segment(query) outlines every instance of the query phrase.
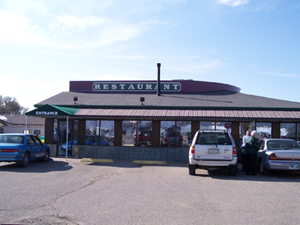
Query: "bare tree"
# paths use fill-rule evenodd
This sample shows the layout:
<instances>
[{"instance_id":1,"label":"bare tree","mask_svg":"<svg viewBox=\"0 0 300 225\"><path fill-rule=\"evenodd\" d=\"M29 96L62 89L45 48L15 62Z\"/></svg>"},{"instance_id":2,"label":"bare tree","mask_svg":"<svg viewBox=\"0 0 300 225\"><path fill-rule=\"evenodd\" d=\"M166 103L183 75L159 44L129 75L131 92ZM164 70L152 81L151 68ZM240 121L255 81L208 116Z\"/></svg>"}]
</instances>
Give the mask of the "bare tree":
<instances>
[{"instance_id":1,"label":"bare tree","mask_svg":"<svg viewBox=\"0 0 300 225\"><path fill-rule=\"evenodd\" d=\"M28 108L21 107L17 100L16 98L8 97L2 97L2 95L0 95L0 114L23 114L27 112L28 110Z\"/></svg>"}]
</instances>

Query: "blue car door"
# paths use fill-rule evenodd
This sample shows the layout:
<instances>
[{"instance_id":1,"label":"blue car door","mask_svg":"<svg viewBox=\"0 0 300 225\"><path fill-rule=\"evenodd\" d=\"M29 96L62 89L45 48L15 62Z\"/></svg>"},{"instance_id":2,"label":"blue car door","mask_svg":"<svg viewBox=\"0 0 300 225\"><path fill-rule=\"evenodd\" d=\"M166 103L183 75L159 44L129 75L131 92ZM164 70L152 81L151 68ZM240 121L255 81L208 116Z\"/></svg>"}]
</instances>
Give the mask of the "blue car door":
<instances>
[{"instance_id":1,"label":"blue car door","mask_svg":"<svg viewBox=\"0 0 300 225\"><path fill-rule=\"evenodd\" d=\"M35 136L32 136L35 142L37 149L37 155L38 153L37 157L39 157L39 158L44 156L46 148L44 146L40 140L40 139Z\"/></svg>"},{"instance_id":2,"label":"blue car door","mask_svg":"<svg viewBox=\"0 0 300 225\"><path fill-rule=\"evenodd\" d=\"M35 141L32 135L27 135L27 141L28 149L30 152L30 158L33 159L37 158L38 156L38 146L37 146Z\"/></svg>"}]
</instances>

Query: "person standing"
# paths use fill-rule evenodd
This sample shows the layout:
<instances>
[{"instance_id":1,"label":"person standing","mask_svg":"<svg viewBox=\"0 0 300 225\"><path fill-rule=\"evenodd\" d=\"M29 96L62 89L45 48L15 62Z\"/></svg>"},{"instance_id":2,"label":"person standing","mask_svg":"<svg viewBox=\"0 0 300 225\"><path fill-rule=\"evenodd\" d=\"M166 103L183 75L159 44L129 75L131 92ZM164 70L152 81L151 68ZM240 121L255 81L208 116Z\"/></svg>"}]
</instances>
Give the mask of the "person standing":
<instances>
[{"instance_id":1,"label":"person standing","mask_svg":"<svg viewBox=\"0 0 300 225\"><path fill-rule=\"evenodd\" d=\"M255 164L257 152L259 149L259 143L257 130L256 132L255 130L251 132L251 137L248 138L246 142L246 175L250 175L250 171L251 171L251 175L256 175L255 168Z\"/></svg>"},{"instance_id":2,"label":"person standing","mask_svg":"<svg viewBox=\"0 0 300 225\"><path fill-rule=\"evenodd\" d=\"M249 130L251 129L247 130L245 136L244 135L243 140L242 147L245 147L246 146L246 142L249 137L251 137L251 130Z\"/></svg>"},{"instance_id":3,"label":"person standing","mask_svg":"<svg viewBox=\"0 0 300 225\"><path fill-rule=\"evenodd\" d=\"M246 142L249 137L251 137L251 130L249 130L251 129L247 130L245 135L242 140L242 155L241 153L242 159L242 169L245 173L246 169L246 152L245 148L246 146Z\"/></svg>"}]
</instances>

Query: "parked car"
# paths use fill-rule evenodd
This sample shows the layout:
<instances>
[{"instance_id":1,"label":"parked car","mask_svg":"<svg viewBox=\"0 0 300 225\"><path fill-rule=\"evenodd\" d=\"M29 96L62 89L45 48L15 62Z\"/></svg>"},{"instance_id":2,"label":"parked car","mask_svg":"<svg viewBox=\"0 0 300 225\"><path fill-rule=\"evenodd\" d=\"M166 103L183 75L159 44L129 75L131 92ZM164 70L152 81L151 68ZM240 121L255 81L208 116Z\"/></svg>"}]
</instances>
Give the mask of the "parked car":
<instances>
[{"instance_id":1,"label":"parked car","mask_svg":"<svg viewBox=\"0 0 300 225\"><path fill-rule=\"evenodd\" d=\"M300 147L299 143L291 139L267 139L265 140L261 140L260 149L257 153L257 160L259 167L260 174L267 175L270 170L282 170L289 171L300 170Z\"/></svg>"},{"instance_id":2,"label":"parked car","mask_svg":"<svg viewBox=\"0 0 300 225\"><path fill-rule=\"evenodd\" d=\"M136 144L139 146L143 145L150 146L151 146L152 142L152 131L141 131L138 136L138 140L136 142L136 135L134 136L134 140L135 144Z\"/></svg>"},{"instance_id":3,"label":"parked car","mask_svg":"<svg viewBox=\"0 0 300 225\"><path fill-rule=\"evenodd\" d=\"M0 162L16 162L20 164L20 166L25 167L29 164L29 161L39 159L42 161L47 162L50 156L50 149L48 145L43 144L37 136L29 134L0 134Z\"/></svg>"},{"instance_id":4,"label":"parked car","mask_svg":"<svg viewBox=\"0 0 300 225\"><path fill-rule=\"evenodd\" d=\"M229 174L235 176L237 173L237 164L238 162L237 157L237 153L235 143L229 131L225 130L220 131L216 130L203 130L196 132L189 150L189 175L195 175L195 171L199 168L201 169L214 170L219 168L224 167L229 169Z\"/></svg>"},{"instance_id":5,"label":"parked car","mask_svg":"<svg viewBox=\"0 0 300 225\"><path fill-rule=\"evenodd\" d=\"M86 135L85 141L85 145L98 145L98 136L92 135ZM108 146L110 145L109 142L104 140L103 137L100 136L100 145L103 146ZM66 150L66 143L63 143L61 147L61 150L65 152ZM72 150L71 147L72 147L71 145L71 141L68 141L68 153ZM77 145L77 139L76 137L73 141L73 145Z\"/></svg>"},{"instance_id":6,"label":"parked car","mask_svg":"<svg viewBox=\"0 0 300 225\"><path fill-rule=\"evenodd\" d=\"M173 147L173 146L177 147L181 147L182 145L183 138L182 137L180 133L181 132L177 132L174 131L170 132L166 132L162 135L161 140L161 146L168 146Z\"/></svg>"}]
</instances>

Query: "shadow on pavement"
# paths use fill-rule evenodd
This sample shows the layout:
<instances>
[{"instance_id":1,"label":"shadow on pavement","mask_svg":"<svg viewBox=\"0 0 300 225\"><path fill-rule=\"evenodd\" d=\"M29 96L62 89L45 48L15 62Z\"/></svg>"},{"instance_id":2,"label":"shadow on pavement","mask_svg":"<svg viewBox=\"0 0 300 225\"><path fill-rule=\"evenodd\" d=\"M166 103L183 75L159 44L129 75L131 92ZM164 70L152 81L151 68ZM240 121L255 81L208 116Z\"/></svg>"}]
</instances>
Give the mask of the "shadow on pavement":
<instances>
[{"instance_id":1,"label":"shadow on pavement","mask_svg":"<svg viewBox=\"0 0 300 225\"><path fill-rule=\"evenodd\" d=\"M115 160L115 162L113 163L109 163L91 162L81 162L84 164L88 166L100 166L111 167L130 168L138 168L146 166L148 167L152 166L159 167L184 167L188 168L187 165L187 163L179 162L166 162L168 163L164 165L158 164L141 164L133 163L133 161L123 161Z\"/></svg>"},{"instance_id":2,"label":"shadow on pavement","mask_svg":"<svg viewBox=\"0 0 300 225\"><path fill-rule=\"evenodd\" d=\"M209 171L202 169L197 169L195 177L205 177L215 179L225 180L248 181L271 182L294 182L300 181L300 171L287 171L289 172L281 171L271 171L269 175L264 176L260 175L258 171L256 176L246 175L242 170L242 166L240 162L238 165L238 171L236 176L232 176L229 174L229 170L225 168L221 168L217 170L209 170ZM131 161L116 161L113 163L109 163L81 162L87 166L108 167L131 168L152 167L150 166L161 167L176 167L186 169L186 175L188 176L188 166L186 162L169 162L165 165L153 164L136 164Z\"/></svg>"},{"instance_id":3,"label":"shadow on pavement","mask_svg":"<svg viewBox=\"0 0 300 225\"><path fill-rule=\"evenodd\" d=\"M67 171L73 168L68 162L60 161L54 161L51 157L48 162L42 162L38 160L34 161L30 161L29 165L28 166L24 168L20 167L18 163L0 163L0 172L9 172L28 173L44 173L56 171Z\"/></svg>"},{"instance_id":4,"label":"shadow on pavement","mask_svg":"<svg viewBox=\"0 0 300 225\"><path fill-rule=\"evenodd\" d=\"M299 182L300 180L300 171L270 171L268 175L260 175L258 171L257 172L255 176L249 175L245 175L247 174L240 169L239 169L236 176L231 176L229 173L228 169L224 169L212 170L206 172L200 171L200 169L196 169L196 175L194 176L205 177L209 177L213 179L227 180L246 181L270 182Z\"/></svg>"}]
</instances>

